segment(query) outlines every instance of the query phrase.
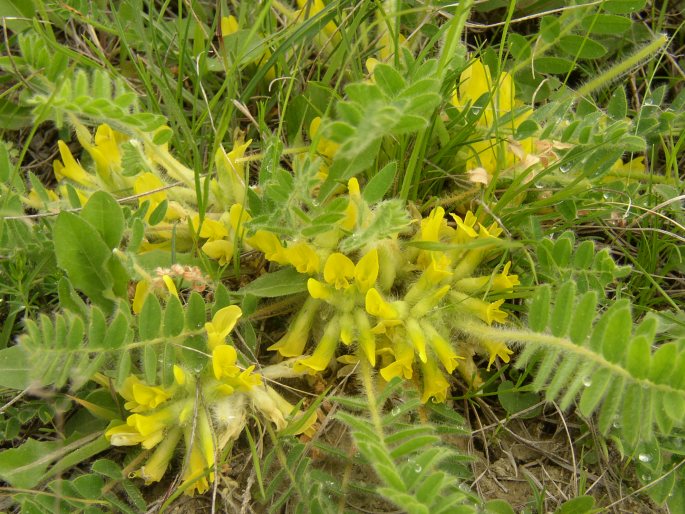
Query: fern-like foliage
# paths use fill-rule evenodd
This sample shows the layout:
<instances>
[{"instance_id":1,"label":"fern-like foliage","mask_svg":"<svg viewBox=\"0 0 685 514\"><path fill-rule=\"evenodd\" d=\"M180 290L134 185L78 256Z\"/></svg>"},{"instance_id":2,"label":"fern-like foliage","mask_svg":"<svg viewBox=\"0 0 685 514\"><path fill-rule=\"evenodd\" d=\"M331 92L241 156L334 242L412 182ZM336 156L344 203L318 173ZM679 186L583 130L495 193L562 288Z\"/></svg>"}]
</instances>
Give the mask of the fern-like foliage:
<instances>
[{"instance_id":1,"label":"fern-like foliage","mask_svg":"<svg viewBox=\"0 0 685 514\"><path fill-rule=\"evenodd\" d=\"M685 352L681 341L660 344L655 352L651 351L657 335L657 319L648 316L635 327L628 299L617 300L597 318L596 314L598 295L593 289L578 296L576 282L568 281L554 291L547 285L538 288L530 304L528 324L533 333L520 331L504 331L500 334L511 340L525 342L525 348L515 363L520 368L537 361L533 389L544 390L548 401L559 400L561 409L567 409L577 397L578 407L583 416L597 415L599 428L605 435L612 427L618 428L626 445L632 449L641 441L653 439L655 423L661 433L667 434L675 427L682 427L685 416Z\"/></svg>"},{"instance_id":2,"label":"fern-like foliage","mask_svg":"<svg viewBox=\"0 0 685 514\"><path fill-rule=\"evenodd\" d=\"M463 482L464 477L456 474L451 464L464 458L453 449L442 443L439 427L428 422L419 422L415 413L421 405L418 399L409 395L405 402L392 408L389 412L383 414L381 407L400 387L401 381L397 380L388 384L380 397L376 398L371 394L366 397L337 399L348 410L337 413L336 417L350 427L352 437L362 460L373 468L380 481L375 493L410 514L457 513L475 513L474 498L469 493Z\"/></svg>"},{"instance_id":3,"label":"fern-like foliage","mask_svg":"<svg viewBox=\"0 0 685 514\"><path fill-rule=\"evenodd\" d=\"M626 276L631 269L627 266L618 266L611 256L607 248L598 250L595 243L591 240L585 240L576 246L575 234L571 231L566 231L555 240L548 238L541 240L537 246L538 264L535 271L548 283L561 283L571 280L575 281L579 292L583 293L589 290L595 290L602 298L606 293L608 286L617 279Z\"/></svg>"},{"instance_id":4,"label":"fern-like foliage","mask_svg":"<svg viewBox=\"0 0 685 514\"><path fill-rule=\"evenodd\" d=\"M72 72L68 72L69 66L75 66L64 53L60 53L49 47L45 40L35 33L18 35L18 56L0 58L0 68L29 84L30 88L21 99L21 103L33 107L33 116L42 121L52 119L59 127L63 124L66 116L73 116L98 123L108 123L114 127L125 132L127 127L147 132L153 131L165 123L165 118L160 115L138 112L138 96L120 77L112 78L107 71L98 68L90 74L79 68Z\"/></svg>"},{"instance_id":5,"label":"fern-like foliage","mask_svg":"<svg viewBox=\"0 0 685 514\"><path fill-rule=\"evenodd\" d=\"M30 366L29 378L37 385L61 388L68 385L73 390L78 390L99 371L108 370L118 377L119 384L129 374L133 365L142 370L148 383L156 383L159 376L164 385L169 385L173 380L173 366L179 358L190 365L201 364L202 354L198 352L203 344L202 328L206 319L206 308L204 300L198 293L192 293L185 308L176 297L171 296L167 301L164 310L154 293L147 297L140 315L134 318L125 302L120 304L109 320L102 309L95 305L87 306L74 302L72 310L65 310L51 318L42 314L37 321L26 319L26 332L19 338L19 347ZM69 293L62 292L65 298Z\"/></svg>"}]
</instances>

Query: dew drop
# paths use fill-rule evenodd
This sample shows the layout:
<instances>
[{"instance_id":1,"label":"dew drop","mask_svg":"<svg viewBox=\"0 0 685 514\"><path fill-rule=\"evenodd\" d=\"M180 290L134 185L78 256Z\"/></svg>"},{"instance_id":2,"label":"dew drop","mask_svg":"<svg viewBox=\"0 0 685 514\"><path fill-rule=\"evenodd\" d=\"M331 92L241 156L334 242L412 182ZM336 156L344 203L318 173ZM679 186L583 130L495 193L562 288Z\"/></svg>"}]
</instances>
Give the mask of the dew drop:
<instances>
[{"instance_id":1,"label":"dew drop","mask_svg":"<svg viewBox=\"0 0 685 514\"><path fill-rule=\"evenodd\" d=\"M612 423L612 427L615 429L617 429L621 428L621 425L619 421L615 421Z\"/></svg>"},{"instance_id":2,"label":"dew drop","mask_svg":"<svg viewBox=\"0 0 685 514\"><path fill-rule=\"evenodd\" d=\"M565 162L560 165L560 171L563 173L568 173L571 169L573 165L573 163L571 162Z\"/></svg>"},{"instance_id":3,"label":"dew drop","mask_svg":"<svg viewBox=\"0 0 685 514\"><path fill-rule=\"evenodd\" d=\"M416 473L420 473L422 470L422 466L418 464L417 464L414 466L414 470Z\"/></svg>"},{"instance_id":4,"label":"dew drop","mask_svg":"<svg viewBox=\"0 0 685 514\"><path fill-rule=\"evenodd\" d=\"M397 416L399 415L401 410L400 407L396 406L391 411L391 415L393 416Z\"/></svg>"},{"instance_id":5,"label":"dew drop","mask_svg":"<svg viewBox=\"0 0 685 514\"><path fill-rule=\"evenodd\" d=\"M649 463L652 459L652 457L648 454L642 454L642 453L638 455L638 460L641 462L645 463Z\"/></svg>"},{"instance_id":6,"label":"dew drop","mask_svg":"<svg viewBox=\"0 0 685 514\"><path fill-rule=\"evenodd\" d=\"M542 189L544 187L543 184L539 183L535 183L535 188L540 189Z\"/></svg>"},{"instance_id":7,"label":"dew drop","mask_svg":"<svg viewBox=\"0 0 685 514\"><path fill-rule=\"evenodd\" d=\"M652 479L651 475L647 474L642 474L641 476L640 474L640 479L644 482L648 482L652 480Z\"/></svg>"},{"instance_id":8,"label":"dew drop","mask_svg":"<svg viewBox=\"0 0 685 514\"><path fill-rule=\"evenodd\" d=\"M592 379L589 377L584 377L582 381L583 385L586 387L588 387L592 385Z\"/></svg>"},{"instance_id":9,"label":"dew drop","mask_svg":"<svg viewBox=\"0 0 685 514\"><path fill-rule=\"evenodd\" d=\"M480 115L482 108L480 107L471 107L471 113L475 116Z\"/></svg>"}]
</instances>

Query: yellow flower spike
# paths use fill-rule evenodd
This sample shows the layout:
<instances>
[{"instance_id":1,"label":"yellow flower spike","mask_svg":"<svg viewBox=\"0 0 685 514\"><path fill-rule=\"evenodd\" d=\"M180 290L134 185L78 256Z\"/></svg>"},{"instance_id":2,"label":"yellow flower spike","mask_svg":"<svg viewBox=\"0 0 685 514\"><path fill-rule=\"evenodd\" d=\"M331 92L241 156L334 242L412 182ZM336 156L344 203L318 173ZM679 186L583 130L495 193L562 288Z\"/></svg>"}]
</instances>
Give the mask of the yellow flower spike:
<instances>
[{"instance_id":1,"label":"yellow flower spike","mask_svg":"<svg viewBox=\"0 0 685 514\"><path fill-rule=\"evenodd\" d=\"M105 436L113 446L130 446L137 445L144 441L145 437L140 434L136 429L131 427L127 424L121 424L108 429L105 433Z\"/></svg>"},{"instance_id":2,"label":"yellow flower spike","mask_svg":"<svg viewBox=\"0 0 685 514\"><path fill-rule=\"evenodd\" d=\"M283 252L284 248L279 239L273 232L263 230L259 230L252 236L244 240L254 248L264 253L266 259L273 262L284 265L289 263Z\"/></svg>"},{"instance_id":3,"label":"yellow flower spike","mask_svg":"<svg viewBox=\"0 0 685 514\"><path fill-rule=\"evenodd\" d=\"M268 348L269 351L277 351L284 357L297 357L302 355L305 346L309 338L309 333L315 317L319 310L320 302L317 298L308 298L291 324L283 337L277 342ZM309 279L311 282L315 279Z\"/></svg>"},{"instance_id":4,"label":"yellow flower spike","mask_svg":"<svg viewBox=\"0 0 685 514\"><path fill-rule=\"evenodd\" d=\"M335 317L328 322L323 335L314 352L311 356L300 360L295 363L294 368L297 372L306 372L311 374L324 371L328 366L335 353L340 336L340 321L338 317Z\"/></svg>"},{"instance_id":5,"label":"yellow flower spike","mask_svg":"<svg viewBox=\"0 0 685 514\"><path fill-rule=\"evenodd\" d=\"M152 455L147 461L134 475L141 478L145 481L145 485L150 485L151 483L160 481L165 473L177 447L182 434L181 427L173 427L167 434L164 439L157 447Z\"/></svg>"},{"instance_id":6,"label":"yellow flower spike","mask_svg":"<svg viewBox=\"0 0 685 514\"><path fill-rule=\"evenodd\" d=\"M139 314L142 310L143 305L146 298L149 292L150 287L148 282L145 280L141 280L136 284L134 296L132 303L132 309L135 314Z\"/></svg>"},{"instance_id":7,"label":"yellow flower spike","mask_svg":"<svg viewBox=\"0 0 685 514\"><path fill-rule=\"evenodd\" d=\"M314 274L319 272L320 266L320 259L313 246L305 242L297 242L283 250L284 257L299 273L308 274Z\"/></svg>"},{"instance_id":8,"label":"yellow flower spike","mask_svg":"<svg viewBox=\"0 0 685 514\"><path fill-rule=\"evenodd\" d=\"M386 30L382 34L379 39L379 50L378 55L381 61L386 62L395 54L394 38L391 36L390 32ZM402 34L398 34L397 39L398 47L405 45L406 39Z\"/></svg>"},{"instance_id":9,"label":"yellow flower spike","mask_svg":"<svg viewBox=\"0 0 685 514\"><path fill-rule=\"evenodd\" d=\"M432 397L434 403L442 403L445 401L450 388L449 384L440 370L439 370L435 361L429 359L429 361L421 364L423 383L423 391L421 399L421 403L425 403Z\"/></svg>"},{"instance_id":10,"label":"yellow flower spike","mask_svg":"<svg viewBox=\"0 0 685 514\"><path fill-rule=\"evenodd\" d=\"M375 248L368 252L360 259L355 267L354 276L357 287L362 294L364 294L372 287L373 287L378 277L379 271L379 265L378 250Z\"/></svg>"},{"instance_id":11,"label":"yellow flower spike","mask_svg":"<svg viewBox=\"0 0 685 514\"><path fill-rule=\"evenodd\" d=\"M174 379L177 384L181 386L185 385L187 381L186 373L185 372L181 367L177 365L173 365L173 373Z\"/></svg>"},{"instance_id":12,"label":"yellow flower spike","mask_svg":"<svg viewBox=\"0 0 685 514\"><path fill-rule=\"evenodd\" d=\"M491 303L486 302L477 298L473 298L463 293L456 291L452 291L451 295L455 302L455 306L462 308L468 311L490 325L494 322L503 323L509 314L499 309L505 300L501 299Z\"/></svg>"},{"instance_id":13,"label":"yellow flower spike","mask_svg":"<svg viewBox=\"0 0 685 514\"><path fill-rule=\"evenodd\" d=\"M410 340L418 354L420 361L424 363L427 361L426 342L426 337L418 321L414 318L410 318L405 321L405 327Z\"/></svg>"},{"instance_id":14,"label":"yellow flower spike","mask_svg":"<svg viewBox=\"0 0 685 514\"><path fill-rule=\"evenodd\" d=\"M242 311L239 306L232 305L223 308L216 312L213 317L211 322L205 323L205 329L208 335L208 346L211 351L217 346L224 343L227 336L233 329L238 320L242 315Z\"/></svg>"},{"instance_id":15,"label":"yellow flower spike","mask_svg":"<svg viewBox=\"0 0 685 514\"><path fill-rule=\"evenodd\" d=\"M232 242L227 240L214 240L212 241L206 241L201 248L204 253L212 259L217 261L220 266L224 266L230 262L234 254L234 246Z\"/></svg>"},{"instance_id":16,"label":"yellow flower spike","mask_svg":"<svg viewBox=\"0 0 685 514\"><path fill-rule=\"evenodd\" d=\"M497 357L501 358L503 362L507 363L510 362L510 356L514 352L508 348L505 343L489 340L483 340L479 342L486 349L489 355L489 360L487 370L489 371L492 365L495 361Z\"/></svg>"},{"instance_id":17,"label":"yellow flower spike","mask_svg":"<svg viewBox=\"0 0 685 514\"><path fill-rule=\"evenodd\" d=\"M233 378L240 374L240 369L236 366L237 356L237 352L233 346L224 344L220 344L213 349L212 354L212 367L214 375L217 380L220 380L226 377Z\"/></svg>"},{"instance_id":18,"label":"yellow flower spike","mask_svg":"<svg viewBox=\"0 0 685 514\"><path fill-rule=\"evenodd\" d=\"M237 19L232 15L227 16L223 16L221 19L221 33L224 37L238 32L239 28Z\"/></svg>"},{"instance_id":19,"label":"yellow flower spike","mask_svg":"<svg viewBox=\"0 0 685 514\"><path fill-rule=\"evenodd\" d=\"M349 280L355 275L355 265L348 257L341 253L337 252L330 255L327 260L324 267L324 280L339 290L349 287Z\"/></svg>"},{"instance_id":20,"label":"yellow flower spike","mask_svg":"<svg viewBox=\"0 0 685 514\"><path fill-rule=\"evenodd\" d=\"M412 346L402 338L398 338L393 341L393 350L395 361L380 370L380 373L384 380L389 381L395 377L402 377L408 380L412 378L413 374L414 350Z\"/></svg>"},{"instance_id":21,"label":"yellow flower spike","mask_svg":"<svg viewBox=\"0 0 685 514\"><path fill-rule=\"evenodd\" d=\"M164 411L161 411L150 415L132 414L127 419L127 425L137 431L143 438L141 442L143 448L150 449L157 445L164 437L165 429L170 420L168 413Z\"/></svg>"},{"instance_id":22,"label":"yellow flower spike","mask_svg":"<svg viewBox=\"0 0 685 514\"><path fill-rule=\"evenodd\" d=\"M452 373L457 368L459 357L447 340L443 338L431 323L424 321L421 322L421 327L426 335L429 345L440 361L448 373Z\"/></svg>"},{"instance_id":23,"label":"yellow flower spike","mask_svg":"<svg viewBox=\"0 0 685 514\"><path fill-rule=\"evenodd\" d=\"M372 367L375 366L376 360L376 339L371 329L370 322L366 313L360 309L355 309L353 314L355 323L358 331L358 346Z\"/></svg>"},{"instance_id":24,"label":"yellow flower spike","mask_svg":"<svg viewBox=\"0 0 685 514\"><path fill-rule=\"evenodd\" d=\"M133 185L133 190L136 195L143 195L138 197L139 206L147 200L150 200L150 207L148 210L148 215L162 202L167 198L166 192L163 190L159 190L165 185L158 176L151 172L145 172L138 175Z\"/></svg>"},{"instance_id":25,"label":"yellow flower spike","mask_svg":"<svg viewBox=\"0 0 685 514\"><path fill-rule=\"evenodd\" d=\"M200 494L204 493L209 489L209 485L214 479L214 473L211 471L215 461L215 449L209 421L204 410L198 410L197 423L193 435L193 426L187 426L184 432L186 447L190 449L189 459L185 464L185 470L183 474L183 482L180 487L183 488L186 495L193 496L196 491Z\"/></svg>"},{"instance_id":26,"label":"yellow flower spike","mask_svg":"<svg viewBox=\"0 0 685 514\"><path fill-rule=\"evenodd\" d=\"M171 294L177 298L179 298L178 292L174 282L172 278L169 275L165 274L161 277L166 286L170 294Z\"/></svg>"},{"instance_id":27,"label":"yellow flower spike","mask_svg":"<svg viewBox=\"0 0 685 514\"><path fill-rule=\"evenodd\" d=\"M365 298L365 307L367 312L372 315L385 320L397 319L400 314L397 308L382 298L381 294L373 287L367 291Z\"/></svg>"}]
</instances>

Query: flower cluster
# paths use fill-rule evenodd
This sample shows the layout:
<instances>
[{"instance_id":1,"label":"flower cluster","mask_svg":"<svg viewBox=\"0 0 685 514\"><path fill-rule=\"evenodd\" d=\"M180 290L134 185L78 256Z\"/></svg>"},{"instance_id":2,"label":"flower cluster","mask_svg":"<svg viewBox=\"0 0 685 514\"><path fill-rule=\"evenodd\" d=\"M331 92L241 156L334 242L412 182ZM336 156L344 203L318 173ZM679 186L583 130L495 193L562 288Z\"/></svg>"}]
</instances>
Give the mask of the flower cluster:
<instances>
[{"instance_id":1,"label":"flower cluster","mask_svg":"<svg viewBox=\"0 0 685 514\"><path fill-rule=\"evenodd\" d=\"M279 370L262 369L258 374L254 365L243 368L238 365L238 354L234 346L227 343L226 339L243 313L237 306L228 306L217 311L210 322L205 323L208 355L207 365L201 373L195 374L176 364L173 368L174 383L168 386L146 384L134 374L126 378L118 392L125 401L124 408L130 413L124 422L116 420L105 434L113 446L141 445L145 450L153 450L144 465L133 473L148 484L158 481L164 476L183 437L186 458L181 468L183 482L181 486L188 495L206 492L214 478L214 468L218 453L231 441L237 438L243 430L248 412L255 412L274 424L278 430L285 428L291 415L297 416L295 407L288 402L274 389L264 383L265 377L279 377ZM299 424L299 432L309 431L316 418L315 413Z\"/></svg>"},{"instance_id":2,"label":"flower cluster","mask_svg":"<svg viewBox=\"0 0 685 514\"><path fill-rule=\"evenodd\" d=\"M324 248L307 241L282 242L276 234L262 230L246 240L254 247L263 251L267 259L281 265L291 265L301 273L309 275L307 286L309 295L284 335L269 348L288 358L296 358L293 365L294 372L313 374L325 371L336 360L344 364L352 364L362 360L379 369L380 376L389 381L394 377L411 379L418 375L423 379L423 400L445 401L450 387L445 375L459 369L466 379L477 385L481 382L472 356L477 352L488 354L490 366L498 356L508 363L511 351L503 344L480 340L470 335L465 327L470 323L490 324L506 322L507 313L501 309L505 300L501 297L519 284L518 277L509 273L511 262L504 263L499 272L478 273L479 269L498 253L498 238L502 231L496 223L489 225L479 224L475 215L468 211L463 218L453 214L448 224L443 208L437 208L418 223L419 228L411 239L403 240L398 232L395 237L373 242L360 250L349 255L332 248ZM352 179L348 185L350 216L338 224L352 230L356 220L373 218L374 214L361 198L356 180ZM306 353L308 342L312 337L318 341L310 354Z\"/></svg>"}]
</instances>

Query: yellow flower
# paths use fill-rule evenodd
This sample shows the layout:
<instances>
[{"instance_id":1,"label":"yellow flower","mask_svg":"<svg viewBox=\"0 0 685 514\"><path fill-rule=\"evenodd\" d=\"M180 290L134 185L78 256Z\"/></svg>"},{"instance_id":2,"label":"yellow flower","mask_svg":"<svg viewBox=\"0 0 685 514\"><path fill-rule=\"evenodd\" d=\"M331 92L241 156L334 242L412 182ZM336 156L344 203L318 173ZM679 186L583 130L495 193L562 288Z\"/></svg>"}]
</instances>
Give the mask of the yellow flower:
<instances>
[{"instance_id":1,"label":"yellow flower","mask_svg":"<svg viewBox=\"0 0 685 514\"><path fill-rule=\"evenodd\" d=\"M236 203L232 205L229 211L229 223L233 231L239 239L243 239L245 230L244 224L252 219L250 215L241 204Z\"/></svg>"},{"instance_id":2,"label":"yellow flower","mask_svg":"<svg viewBox=\"0 0 685 514\"><path fill-rule=\"evenodd\" d=\"M310 19L326 8L322 0L297 0L297 3L305 17L305 19ZM338 27L330 20L323 28L323 32L326 37L326 39L332 41L333 44L337 44L340 40L340 36L338 33Z\"/></svg>"},{"instance_id":3,"label":"yellow flower","mask_svg":"<svg viewBox=\"0 0 685 514\"><path fill-rule=\"evenodd\" d=\"M431 397L435 403L441 403L445 401L450 388L449 384L439 369L434 361L431 359L426 362L421 364L423 380L423 391L421 399L421 403L426 403Z\"/></svg>"},{"instance_id":4,"label":"yellow flower","mask_svg":"<svg viewBox=\"0 0 685 514\"><path fill-rule=\"evenodd\" d=\"M182 386L186 384L187 380L186 374L184 370L179 366L174 364L173 369L173 374L175 382L179 385Z\"/></svg>"},{"instance_id":5,"label":"yellow flower","mask_svg":"<svg viewBox=\"0 0 685 514\"><path fill-rule=\"evenodd\" d=\"M313 274L318 273L320 266L320 259L313 246L305 242L297 242L283 249L283 257L300 273Z\"/></svg>"},{"instance_id":6,"label":"yellow flower","mask_svg":"<svg viewBox=\"0 0 685 514\"><path fill-rule=\"evenodd\" d=\"M177 298L179 298L179 297L175 284L170 276L166 274L162 275L162 279L168 290L170 294L171 294Z\"/></svg>"},{"instance_id":7,"label":"yellow flower","mask_svg":"<svg viewBox=\"0 0 685 514\"><path fill-rule=\"evenodd\" d=\"M237 321L242 315L242 310L237 306L232 305L221 309L215 314L211 322L205 323L205 329L208 335L208 347L212 351L215 347L224 343L226 338L234 327Z\"/></svg>"},{"instance_id":8,"label":"yellow flower","mask_svg":"<svg viewBox=\"0 0 685 514\"><path fill-rule=\"evenodd\" d=\"M220 380L225 377L233 378L239 375L240 369L235 365L237 360L237 352L233 346L225 344L219 344L212 350L212 367L214 375L217 380Z\"/></svg>"},{"instance_id":9,"label":"yellow flower","mask_svg":"<svg viewBox=\"0 0 685 514\"><path fill-rule=\"evenodd\" d=\"M414 348L403 338L397 338L393 341L392 352L395 358L394 362L385 367L380 370L380 374L386 381L390 381L393 377L402 377L408 380L412 378L413 374Z\"/></svg>"},{"instance_id":10,"label":"yellow flower","mask_svg":"<svg viewBox=\"0 0 685 514\"><path fill-rule=\"evenodd\" d=\"M142 382L134 375L130 375L124 380L119 394L127 401L123 407L128 410L135 413L142 412L153 409L165 402L171 397L171 391L157 386L150 386Z\"/></svg>"},{"instance_id":11,"label":"yellow flower","mask_svg":"<svg viewBox=\"0 0 685 514\"><path fill-rule=\"evenodd\" d=\"M288 425L287 418L292 416L292 422L298 422L304 414L298 412L296 408L286 400L275 390L268 386L253 389L248 394L257 410L274 424L279 431L285 429ZM308 433L317 419L316 413L312 413L296 433Z\"/></svg>"},{"instance_id":12,"label":"yellow flower","mask_svg":"<svg viewBox=\"0 0 685 514\"><path fill-rule=\"evenodd\" d=\"M252 236L244 240L254 248L262 252L267 260L284 265L289 263L284 254L284 249L278 237L272 232L263 230L259 230Z\"/></svg>"},{"instance_id":13,"label":"yellow flower","mask_svg":"<svg viewBox=\"0 0 685 514\"><path fill-rule=\"evenodd\" d=\"M473 298L468 296L463 293L456 291L451 291L451 295L454 300L457 307L462 308L479 318L490 325L494 322L503 323L509 314L499 309L505 300L501 299L491 303L486 302L477 298Z\"/></svg>"},{"instance_id":14,"label":"yellow flower","mask_svg":"<svg viewBox=\"0 0 685 514\"><path fill-rule=\"evenodd\" d=\"M245 203L246 195L246 187L245 164L240 161L244 156L246 150L253 140L243 141L242 136L238 136L234 142L233 149L227 153L221 146L217 151L215 155L215 164L217 171L217 177L220 188L225 200L229 204L238 203L242 205Z\"/></svg>"},{"instance_id":15,"label":"yellow flower","mask_svg":"<svg viewBox=\"0 0 685 514\"><path fill-rule=\"evenodd\" d=\"M160 481L167 469L182 434L180 427L172 427L168 432L161 443L157 447L152 455L147 461L134 475L141 478L145 481L145 485L150 485L151 483Z\"/></svg>"},{"instance_id":16,"label":"yellow flower","mask_svg":"<svg viewBox=\"0 0 685 514\"><path fill-rule=\"evenodd\" d=\"M136 429L131 427L127 424L121 424L108 429L105 433L105 437L109 440L111 445L116 446L131 446L139 444L145 440L145 437L140 434Z\"/></svg>"},{"instance_id":17,"label":"yellow flower","mask_svg":"<svg viewBox=\"0 0 685 514\"><path fill-rule=\"evenodd\" d=\"M189 459L184 464L183 482L180 487L183 488L186 495L193 496L196 491L200 494L204 493L209 489L209 485L214 479L214 473L210 471L213 468L215 460L215 449L209 421L205 412L202 408L198 410L195 429L193 435L193 426L187 426L184 432L186 447L190 449Z\"/></svg>"},{"instance_id":18,"label":"yellow flower","mask_svg":"<svg viewBox=\"0 0 685 514\"><path fill-rule=\"evenodd\" d=\"M311 356L300 360L295 363L295 371L313 373L324 371L328 366L335 353L340 336L340 323L339 318L335 317L328 322L323 335L314 352Z\"/></svg>"},{"instance_id":19,"label":"yellow flower","mask_svg":"<svg viewBox=\"0 0 685 514\"><path fill-rule=\"evenodd\" d=\"M307 283L307 287L311 297L315 299L319 299L326 300L330 299L334 294L334 290L330 286L310 277Z\"/></svg>"},{"instance_id":20,"label":"yellow flower","mask_svg":"<svg viewBox=\"0 0 685 514\"><path fill-rule=\"evenodd\" d=\"M232 14L228 16L223 16L221 19L221 33L223 37L236 33L239 29L239 25L237 19Z\"/></svg>"},{"instance_id":21,"label":"yellow flower","mask_svg":"<svg viewBox=\"0 0 685 514\"><path fill-rule=\"evenodd\" d=\"M355 274L355 265L348 257L341 253L337 252L329 256L324 267L324 278L328 283L333 285L337 289L345 289L350 286L349 279L353 278Z\"/></svg>"},{"instance_id":22,"label":"yellow flower","mask_svg":"<svg viewBox=\"0 0 685 514\"><path fill-rule=\"evenodd\" d=\"M488 352L489 356L489 360L487 370L490 370L491 365L492 365L497 357L499 357L506 363L510 362L510 356L514 352L508 348L505 343L496 341L488 340L483 340L479 342Z\"/></svg>"},{"instance_id":23,"label":"yellow flower","mask_svg":"<svg viewBox=\"0 0 685 514\"><path fill-rule=\"evenodd\" d=\"M502 292L509 291L520 283L517 275L509 275L509 270L511 266L511 260L504 265L503 272L493 277L489 276L485 277L471 277L458 280L454 284L455 288L468 293L473 293L487 289L496 292Z\"/></svg>"},{"instance_id":24,"label":"yellow flower","mask_svg":"<svg viewBox=\"0 0 685 514\"><path fill-rule=\"evenodd\" d=\"M201 248L204 253L218 262L220 266L224 266L230 262L234 253L234 246L231 241L220 239L220 240L207 241Z\"/></svg>"},{"instance_id":25,"label":"yellow flower","mask_svg":"<svg viewBox=\"0 0 685 514\"><path fill-rule=\"evenodd\" d=\"M322 136L319 136L317 146L316 148L318 153L330 159L334 158L339 148L339 144L336 143ZM321 118L317 116L318 117L313 118L310 124L309 133L311 138L315 139L319 132Z\"/></svg>"},{"instance_id":26,"label":"yellow flower","mask_svg":"<svg viewBox=\"0 0 685 514\"><path fill-rule=\"evenodd\" d=\"M229 233L225 225L221 222L205 217L200 227L199 215L195 215L192 219L193 230L198 233L198 237L212 241L220 240L228 237ZM199 226L199 232L197 231Z\"/></svg>"},{"instance_id":27,"label":"yellow flower","mask_svg":"<svg viewBox=\"0 0 685 514\"><path fill-rule=\"evenodd\" d=\"M418 238L419 241L439 241L439 237L441 230L446 224L444 218L445 210L441 207L436 207L431 212L428 217L422 219L420 223L420 230Z\"/></svg>"},{"instance_id":28,"label":"yellow flower","mask_svg":"<svg viewBox=\"0 0 685 514\"><path fill-rule=\"evenodd\" d=\"M365 307L367 312L372 315L385 320L397 319L400 314L397 307L383 299L379 292L373 287L367 291L365 298Z\"/></svg>"},{"instance_id":29,"label":"yellow flower","mask_svg":"<svg viewBox=\"0 0 685 514\"><path fill-rule=\"evenodd\" d=\"M159 204L165 200L167 196L165 191L162 189L165 185L158 176L150 172L145 172L138 175L134 183L133 188L135 195L142 195L138 197L139 206L146 200L150 200L150 206L147 217ZM152 191L156 191L148 194L144 194Z\"/></svg>"},{"instance_id":30,"label":"yellow flower","mask_svg":"<svg viewBox=\"0 0 685 514\"><path fill-rule=\"evenodd\" d=\"M427 361L426 344L426 340L424 332L417 320L413 318L410 318L405 321L405 327L410 340L418 354L420 360L425 363Z\"/></svg>"},{"instance_id":31,"label":"yellow flower","mask_svg":"<svg viewBox=\"0 0 685 514\"><path fill-rule=\"evenodd\" d=\"M97 128L94 138L94 145L91 139L90 132L82 124L76 123L76 132L77 138L82 146L90 155L96 164L98 175L104 179L110 182L112 172L121 172L121 153L119 147L120 143L127 141L129 137L122 133L116 131L106 124L102 124Z\"/></svg>"},{"instance_id":32,"label":"yellow flower","mask_svg":"<svg viewBox=\"0 0 685 514\"><path fill-rule=\"evenodd\" d=\"M137 431L142 437L141 445L146 449L151 449L164 439L164 433L167 426L171 420L169 412L163 410L149 415L133 414L127 417L127 425Z\"/></svg>"},{"instance_id":33,"label":"yellow flower","mask_svg":"<svg viewBox=\"0 0 685 514\"><path fill-rule=\"evenodd\" d=\"M73 156L68 146L63 141L59 140L58 143L59 152L63 162L57 160L53 162L53 166L56 178L60 181L67 178L81 185L92 188L96 186L95 178L88 173L80 165Z\"/></svg>"},{"instance_id":34,"label":"yellow flower","mask_svg":"<svg viewBox=\"0 0 685 514\"><path fill-rule=\"evenodd\" d=\"M477 222L477 218L470 209L465 215L463 219L459 216L453 213L450 214L457 225L457 228L453 242L458 244L467 242L478 237L478 235L474 228L473 228Z\"/></svg>"},{"instance_id":35,"label":"yellow flower","mask_svg":"<svg viewBox=\"0 0 685 514\"><path fill-rule=\"evenodd\" d=\"M426 321L421 322L421 327L426 335L429 345L440 361L448 373L452 373L457 366L459 357L456 353L453 348L438 332L432 324Z\"/></svg>"},{"instance_id":36,"label":"yellow flower","mask_svg":"<svg viewBox=\"0 0 685 514\"><path fill-rule=\"evenodd\" d=\"M374 247L374 249L365 254L358 262L355 268L354 273L355 283L359 291L364 295L375 283L379 273L379 264L378 251Z\"/></svg>"},{"instance_id":37,"label":"yellow flower","mask_svg":"<svg viewBox=\"0 0 685 514\"><path fill-rule=\"evenodd\" d=\"M268 350L273 351L278 351L283 357L295 357L301 355L308 340L311 327L315 317L319 310L320 301L314 298L308 298L291 324L284 336L277 342L269 347Z\"/></svg>"}]
</instances>

